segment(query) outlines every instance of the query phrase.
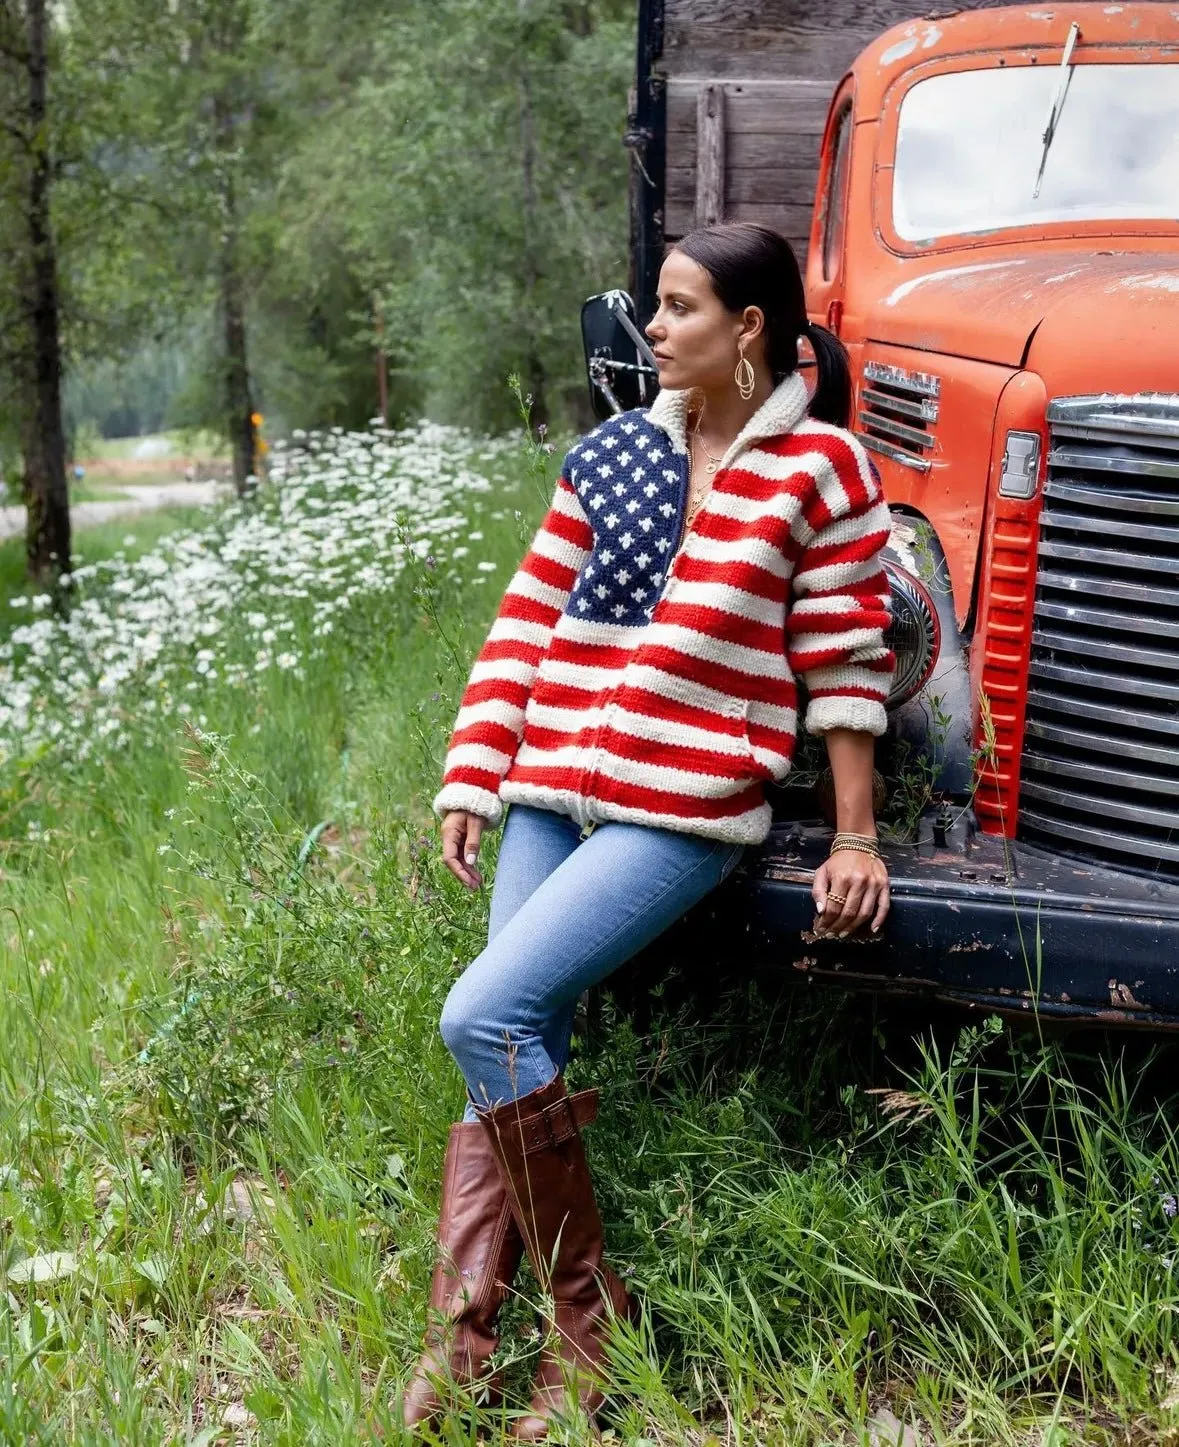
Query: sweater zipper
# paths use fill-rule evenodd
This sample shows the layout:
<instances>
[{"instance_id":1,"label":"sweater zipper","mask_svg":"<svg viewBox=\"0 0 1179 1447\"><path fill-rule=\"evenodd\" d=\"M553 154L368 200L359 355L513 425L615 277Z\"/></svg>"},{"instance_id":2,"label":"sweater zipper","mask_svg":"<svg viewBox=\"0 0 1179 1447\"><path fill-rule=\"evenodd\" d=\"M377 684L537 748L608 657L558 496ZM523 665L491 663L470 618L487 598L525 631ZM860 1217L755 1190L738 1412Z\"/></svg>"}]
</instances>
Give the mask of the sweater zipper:
<instances>
[{"instance_id":1,"label":"sweater zipper","mask_svg":"<svg viewBox=\"0 0 1179 1447\"><path fill-rule=\"evenodd\" d=\"M683 540L682 533L690 481L690 466L686 458L674 453L681 472L681 481L675 531L676 541L665 572L664 581L660 594L660 599L664 596L670 583L672 566L682 546Z\"/></svg>"}]
</instances>

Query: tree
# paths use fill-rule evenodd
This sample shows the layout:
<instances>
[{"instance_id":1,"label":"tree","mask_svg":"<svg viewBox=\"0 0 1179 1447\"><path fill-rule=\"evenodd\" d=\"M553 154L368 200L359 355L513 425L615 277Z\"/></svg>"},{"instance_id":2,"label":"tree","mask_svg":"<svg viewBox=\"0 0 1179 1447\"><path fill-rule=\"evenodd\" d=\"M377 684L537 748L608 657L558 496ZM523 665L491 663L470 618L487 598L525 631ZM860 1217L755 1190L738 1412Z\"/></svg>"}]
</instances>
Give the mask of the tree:
<instances>
[{"instance_id":1,"label":"tree","mask_svg":"<svg viewBox=\"0 0 1179 1447\"><path fill-rule=\"evenodd\" d=\"M63 372L58 258L52 204L58 170L50 105L50 76L57 48L47 0L2 0L0 7L0 99L4 154L4 257L11 300L5 316L3 362L10 379L6 410L15 417L23 463L22 496L27 509L26 563L29 578L40 584L50 584L70 563L71 539L62 399Z\"/></svg>"}]
</instances>

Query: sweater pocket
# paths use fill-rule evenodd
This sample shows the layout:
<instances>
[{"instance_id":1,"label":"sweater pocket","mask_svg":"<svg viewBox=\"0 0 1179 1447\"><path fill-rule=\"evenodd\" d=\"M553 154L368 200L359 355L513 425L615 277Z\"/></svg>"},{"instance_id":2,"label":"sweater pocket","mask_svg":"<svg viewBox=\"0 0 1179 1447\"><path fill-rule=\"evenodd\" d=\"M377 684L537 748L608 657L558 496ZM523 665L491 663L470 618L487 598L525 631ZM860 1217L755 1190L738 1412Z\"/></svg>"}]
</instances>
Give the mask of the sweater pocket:
<instances>
[{"instance_id":1,"label":"sweater pocket","mask_svg":"<svg viewBox=\"0 0 1179 1447\"><path fill-rule=\"evenodd\" d=\"M795 688L791 682L783 681L772 700L744 699L741 704L742 731L747 760L751 775L767 782L781 782L790 771L795 745L797 721Z\"/></svg>"}]
</instances>

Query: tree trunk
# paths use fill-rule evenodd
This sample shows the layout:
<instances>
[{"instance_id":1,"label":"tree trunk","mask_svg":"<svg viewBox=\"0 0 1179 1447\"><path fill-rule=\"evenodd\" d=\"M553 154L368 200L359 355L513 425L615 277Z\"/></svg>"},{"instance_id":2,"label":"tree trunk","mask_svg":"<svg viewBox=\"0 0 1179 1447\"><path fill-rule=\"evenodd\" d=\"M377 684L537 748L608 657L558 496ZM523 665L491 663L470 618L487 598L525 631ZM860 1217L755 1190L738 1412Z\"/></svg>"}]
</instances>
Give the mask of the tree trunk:
<instances>
[{"instance_id":1,"label":"tree trunk","mask_svg":"<svg viewBox=\"0 0 1179 1447\"><path fill-rule=\"evenodd\" d=\"M24 465L22 489L27 512L26 565L29 578L40 585L50 584L71 565L71 531L65 467L65 445L62 409L62 365L57 264L51 216L52 163L48 140L48 31L47 0L27 0L28 58L27 62L29 158L26 223L29 243L26 308L28 323L24 364L21 440Z\"/></svg>"},{"instance_id":2,"label":"tree trunk","mask_svg":"<svg viewBox=\"0 0 1179 1447\"><path fill-rule=\"evenodd\" d=\"M535 177L537 147L534 112L526 58L522 60L519 80L520 102L519 107L524 243L523 249L525 321L528 333L525 369L527 388L533 399L531 417L534 426L549 424L544 367L535 339L535 328L539 320L535 297L539 276L537 254L539 230L539 211ZM520 11L523 20L526 12L526 4L521 0Z\"/></svg>"},{"instance_id":3,"label":"tree trunk","mask_svg":"<svg viewBox=\"0 0 1179 1447\"><path fill-rule=\"evenodd\" d=\"M220 272L221 305L224 328L224 391L226 427L232 446L234 484L238 495L243 496L251 485L248 480L257 471L257 437L248 361L244 282L241 273L237 246L238 226L237 202L231 158L234 142L232 115L225 97L218 97L215 103L216 124L223 165L223 227Z\"/></svg>"}]
</instances>

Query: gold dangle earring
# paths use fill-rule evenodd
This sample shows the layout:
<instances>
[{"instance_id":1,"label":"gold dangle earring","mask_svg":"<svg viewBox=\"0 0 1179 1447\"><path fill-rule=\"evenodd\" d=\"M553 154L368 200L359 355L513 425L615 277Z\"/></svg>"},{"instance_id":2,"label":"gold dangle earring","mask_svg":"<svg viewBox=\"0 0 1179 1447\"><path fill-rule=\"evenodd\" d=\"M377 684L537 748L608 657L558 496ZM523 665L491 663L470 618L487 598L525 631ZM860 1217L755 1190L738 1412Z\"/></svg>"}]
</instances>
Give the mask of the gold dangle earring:
<instances>
[{"instance_id":1,"label":"gold dangle earring","mask_svg":"<svg viewBox=\"0 0 1179 1447\"><path fill-rule=\"evenodd\" d=\"M742 400L749 400L752 396L755 389L755 375L752 366L745 356L743 348L739 348L739 359L734 375L736 385Z\"/></svg>"}]
</instances>

